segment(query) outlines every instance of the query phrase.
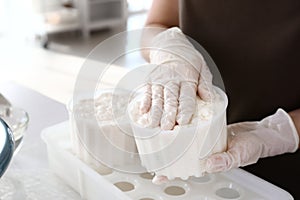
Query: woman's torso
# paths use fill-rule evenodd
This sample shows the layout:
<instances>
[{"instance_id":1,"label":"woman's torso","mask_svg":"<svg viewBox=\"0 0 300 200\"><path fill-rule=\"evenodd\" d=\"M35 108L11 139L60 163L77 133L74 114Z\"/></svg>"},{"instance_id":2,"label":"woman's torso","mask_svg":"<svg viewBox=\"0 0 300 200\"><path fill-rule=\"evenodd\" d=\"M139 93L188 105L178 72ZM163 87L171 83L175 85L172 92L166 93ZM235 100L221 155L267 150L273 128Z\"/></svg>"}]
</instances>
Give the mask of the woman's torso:
<instances>
[{"instance_id":1,"label":"woman's torso","mask_svg":"<svg viewBox=\"0 0 300 200\"><path fill-rule=\"evenodd\" d=\"M274 113L280 107L289 111L300 107L300 11L300 0L267 0L261 1L255 0L180 0L180 26L186 34L200 43L208 52L215 62L221 73L229 99L228 118L228 123L251 120L260 120L264 117ZM299 181L293 179L300 176L300 150L296 153L261 159L255 164L243 168L277 185L291 193L295 199L300 199Z\"/></svg>"},{"instance_id":2,"label":"woman's torso","mask_svg":"<svg viewBox=\"0 0 300 200\"><path fill-rule=\"evenodd\" d=\"M287 111L300 108L300 33L300 0L294 0L281 1L268 0L264 1L252 0L241 1L235 0L180 0L180 26L185 34L191 37L201 44L208 52L216 64L222 76L229 99L228 116L228 122L231 123L239 121L258 120L268 115L273 114L279 106Z\"/></svg>"}]
</instances>

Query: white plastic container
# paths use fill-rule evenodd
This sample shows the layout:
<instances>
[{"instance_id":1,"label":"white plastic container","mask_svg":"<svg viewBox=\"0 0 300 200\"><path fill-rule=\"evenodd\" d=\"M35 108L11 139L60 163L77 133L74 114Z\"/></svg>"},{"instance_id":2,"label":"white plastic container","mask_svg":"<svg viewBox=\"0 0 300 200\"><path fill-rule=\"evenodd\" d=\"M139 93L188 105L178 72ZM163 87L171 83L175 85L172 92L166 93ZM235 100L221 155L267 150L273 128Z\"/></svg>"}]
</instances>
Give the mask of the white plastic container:
<instances>
[{"instance_id":1,"label":"white plastic container","mask_svg":"<svg viewBox=\"0 0 300 200\"><path fill-rule=\"evenodd\" d=\"M107 166L124 171L131 171L133 167L128 167L131 166L139 165L140 161L129 121L126 118L126 113L128 98L127 91L123 90L106 89L98 92L96 94L93 98L85 94L78 95L75 104L74 100L70 101L68 107L70 122L72 128L71 137L73 153L85 162L93 165L102 170L107 170ZM142 170L140 166L136 167L140 170Z\"/></svg>"},{"instance_id":2,"label":"white plastic container","mask_svg":"<svg viewBox=\"0 0 300 200\"><path fill-rule=\"evenodd\" d=\"M150 172L155 172L156 175L161 176L166 176L171 180L178 177L186 180L188 177L193 176L199 177L204 175L203 159L214 153L226 151L227 145L226 110L228 102L226 94L220 89L215 86L216 98L211 102L204 102L199 98L197 101L197 109L190 124L182 126L176 125L173 130L164 131L160 127L152 128L143 126L147 120L147 114L142 115L137 112L139 105L139 98L129 104L129 110L132 128L134 133L137 146L143 166ZM142 121L142 123L137 122Z\"/></svg>"},{"instance_id":3,"label":"white plastic container","mask_svg":"<svg viewBox=\"0 0 300 200\"><path fill-rule=\"evenodd\" d=\"M225 173L213 174L198 178L193 177L186 181L176 179L166 184L160 186L152 184L151 180L152 176L149 174L136 174L122 173L111 170L104 170L88 165L75 156L71 148L71 143L69 129L69 122L64 122L43 130L42 137L47 145L49 164L51 168L64 182L70 186L81 195L83 199L92 200L97 200L101 199L110 200L200 200L240 200L244 199L251 200L292 200L293 198L289 193L241 169L235 169Z\"/></svg>"}]
</instances>

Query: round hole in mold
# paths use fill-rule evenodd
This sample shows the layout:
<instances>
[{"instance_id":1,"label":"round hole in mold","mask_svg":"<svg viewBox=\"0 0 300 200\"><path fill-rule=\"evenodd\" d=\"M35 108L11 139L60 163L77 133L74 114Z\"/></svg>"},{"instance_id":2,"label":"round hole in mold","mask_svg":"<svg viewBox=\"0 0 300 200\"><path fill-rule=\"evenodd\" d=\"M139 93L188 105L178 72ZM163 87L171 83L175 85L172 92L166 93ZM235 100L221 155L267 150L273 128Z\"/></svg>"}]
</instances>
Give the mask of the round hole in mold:
<instances>
[{"instance_id":1,"label":"round hole in mold","mask_svg":"<svg viewBox=\"0 0 300 200\"><path fill-rule=\"evenodd\" d=\"M162 198L160 196L154 195L150 193L146 194L140 195L135 198L132 199L143 200L162 200Z\"/></svg>"},{"instance_id":2,"label":"round hole in mold","mask_svg":"<svg viewBox=\"0 0 300 200\"><path fill-rule=\"evenodd\" d=\"M192 177L189 179L193 182L198 183L206 183L211 181L212 179L210 175L204 175L206 176L198 177Z\"/></svg>"},{"instance_id":3,"label":"round hole in mold","mask_svg":"<svg viewBox=\"0 0 300 200\"><path fill-rule=\"evenodd\" d=\"M195 197L188 200L217 200L214 198L212 198L208 196L195 196Z\"/></svg>"},{"instance_id":4,"label":"round hole in mold","mask_svg":"<svg viewBox=\"0 0 300 200\"><path fill-rule=\"evenodd\" d=\"M119 181L121 182L117 182L113 184L122 191L125 192L127 192L135 189L135 187L132 183L124 181Z\"/></svg>"},{"instance_id":5,"label":"round hole in mold","mask_svg":"<svg viewBox=\"0 0 300 200\"><path fill-rule=\"evenodd\" d=\"M140 174L140 178L141 177L144 179L152 180L154 176L155 175L147 172L145 173Z\"/></svg>"},{"instance_id":6,"label":"round hole in mold","mask_svg":"<svg viewBox=\"0 0 300 200\"><path fill-rule=\"evenodd\" d=\"M236 199L240 197L241 196L238 190L237 190L233 188L226 187L222 187L222 188L217 189L215 193L218 196L225 199Z\"/></svg>"},{"instance_id":7,"label":"round hole in mold","mask_svg":"<svg viewBox=\"0 0 300 200\"><path fill-rule=\"evenodd\" d=\"M113 173L113 169L110 168L102 164L98 161L94 159L90 160L92 158L88 157L89 161L88 163L92 169L98 173L103 176L108 175Z\"/></svg>"},{"instance_id":8,"label":"round hole in mold","mask_svg":"<svg viewBox=\"0 0 300 200\"><path fill-rule=\"evenodd\" d=\"M165 193L171 196L180 196L185 194L186 192L186 191L183 187L177 186L169 186L165 188L164 191Z\"/></svg>"},{"instance_id":9,"label":"round hole in mold","mask_svg":"<svg viewBox=\"0 0 300 200\"><path fill-rule=\"evenodd\" d=\"M110 168L95 168L95 169L99 174L103 176L108 175L113 173L113 170Z\"/></svg>"}]
</instances>

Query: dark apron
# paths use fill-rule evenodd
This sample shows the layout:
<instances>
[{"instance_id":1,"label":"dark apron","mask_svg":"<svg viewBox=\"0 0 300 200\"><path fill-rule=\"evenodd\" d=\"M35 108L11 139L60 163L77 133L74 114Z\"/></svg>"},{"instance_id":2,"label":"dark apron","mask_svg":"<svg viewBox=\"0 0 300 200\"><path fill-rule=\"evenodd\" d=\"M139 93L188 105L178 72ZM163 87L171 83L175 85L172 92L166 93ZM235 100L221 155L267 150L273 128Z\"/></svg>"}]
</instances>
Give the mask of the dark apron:
<instances>
[{"instance_id":1,"label":"dark apron","mask_svg":"<svg viewBox=\"0 0 300 200\"><path fill-rule=\"evenodd\" d=\"M228 123L232 123L242 121L259 120L273 113L279 108L289 111L300 108L300 0L294 0L225 0L180 0L180 26L184 33L196 40L206 49L216 64L221 73L229 100L228 113ZM262 159L256 164L243 168L277 185L290 192L296 199L300 198L300 184L298 180L300 176L300 151L296 153Z\"/></svg>"}]
</instances>

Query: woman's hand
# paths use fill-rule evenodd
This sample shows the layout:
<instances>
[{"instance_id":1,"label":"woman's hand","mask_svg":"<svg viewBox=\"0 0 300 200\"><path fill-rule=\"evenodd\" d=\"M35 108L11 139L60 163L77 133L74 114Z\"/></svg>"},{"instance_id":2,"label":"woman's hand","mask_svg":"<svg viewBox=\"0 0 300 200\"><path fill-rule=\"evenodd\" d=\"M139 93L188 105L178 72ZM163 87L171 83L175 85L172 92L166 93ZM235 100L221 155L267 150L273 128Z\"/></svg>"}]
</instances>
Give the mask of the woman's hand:
<instances>
[{"instance_id":1,"label":"woman's hand","mask_svg":"<svg viewBox=\"0 0 300 200\"><path fill-rule=\"evenodd\" d=\"M205 160L206 170L209 173L227 171L231 169L256 163L258 159L290 152L294 152L298 149L299 141L299 137L294 123L291 117L283 109L279 109L275 114L265 118L261 121L257 122L245 122L233 124L228 126L228 148L227 152L214 154Z\"/></svg>"},{"instance_id":2,"label":"woman's hand","mask_svg":"<svg viewBox=\"0 0 300 200\"><path fill-rule=\"evenodd\" d=\"M203 57L193 46L179 28L170 28L156 35L152 40L152 47L149 55L150 63L156 65L156 66L150 74L140 109L142 113L150 112L151 127L156 127L160 125L162 129L167 130L173 129L176 122L180 125L184 125L189 123L194 113L196 106L196 100L197 90L199 95L203 100L208 101L212 100L214 96L212 88L212 76Z\"/></svg>"}]
</instances>

